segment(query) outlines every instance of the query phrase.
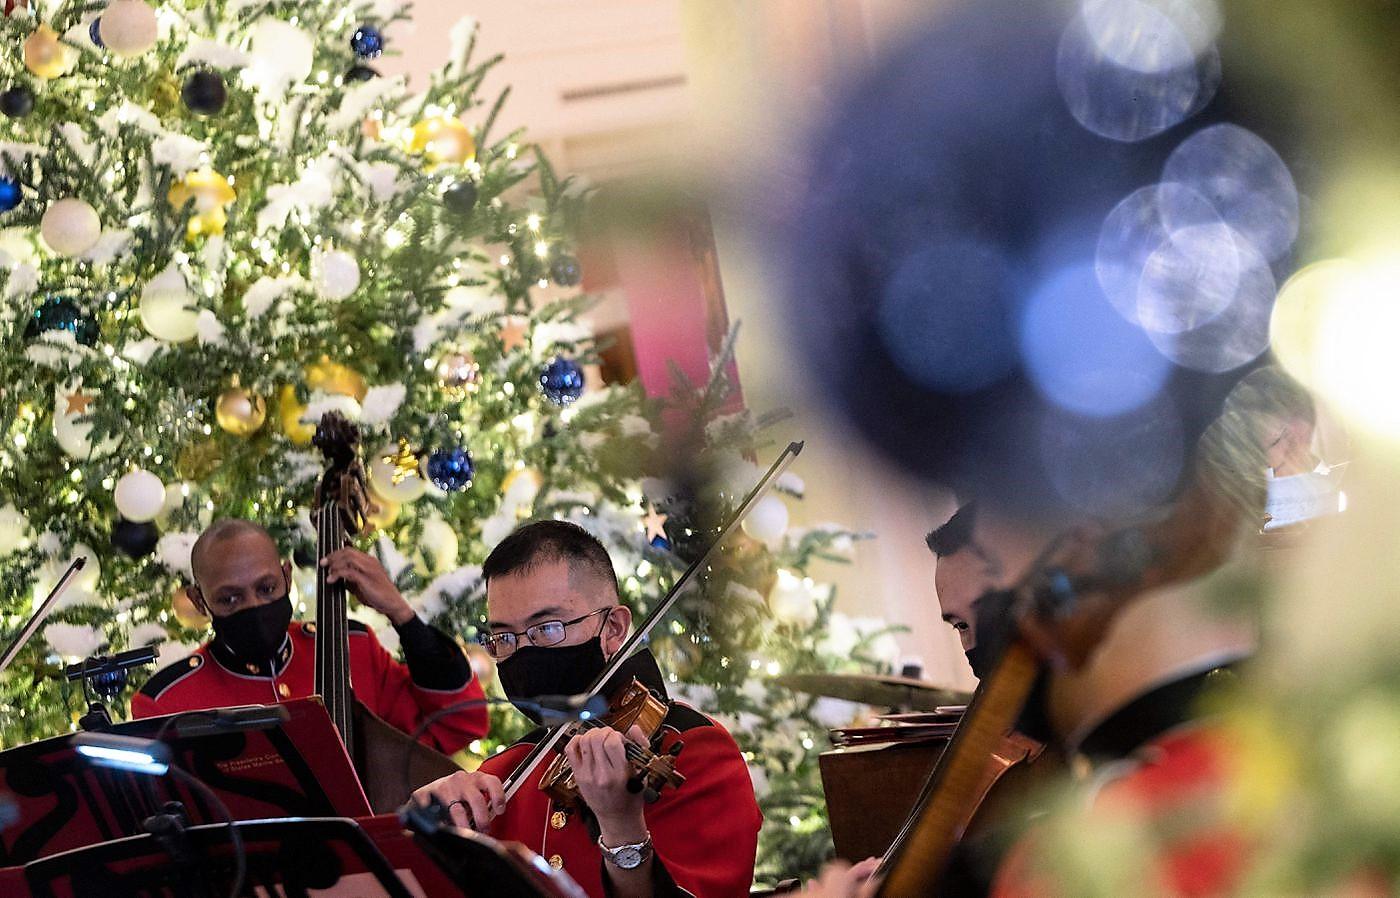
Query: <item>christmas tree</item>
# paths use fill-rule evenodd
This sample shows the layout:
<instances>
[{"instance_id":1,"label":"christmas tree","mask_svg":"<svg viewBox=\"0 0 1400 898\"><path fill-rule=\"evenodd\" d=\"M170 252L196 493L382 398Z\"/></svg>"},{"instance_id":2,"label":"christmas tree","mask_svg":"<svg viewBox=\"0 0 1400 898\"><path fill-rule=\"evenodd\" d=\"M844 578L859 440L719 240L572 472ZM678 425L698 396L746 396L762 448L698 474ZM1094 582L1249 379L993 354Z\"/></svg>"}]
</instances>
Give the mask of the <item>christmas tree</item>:
<instances>
[{"instance_id":1,"label":"christmas tree","mask_svg":"<svg viewBox=\"0 0 1400 898\"><path fill-rule=\"evenodd\" d=\"M584 391L584 371L600 349L574 319L586 305L572 244L584 195L523 140L493 127L504 97L482 97L478 88L495 60L475 61L472 22L457 27L451 59L418 94L373 69L390 27L408 15L397 0L342 5L282 0L206 0L28 3L5 0L0 59L0 288L4 342L0 361L0 551L5 559L0 610L13 631L77 554L90 560L44 629L0 681L0 741L7 746L72 730L84 703L57 675L63 662L153 643L167 664L208 635L184 593L193 538L214 517L237 516L263 522L297 563L296 600L305 615L315 599L308 506L322 464L307 445L320 414L339 409L364 430L378 554L423 615L469 643L484 615L478 562L521 519L550 516L575 518L604 539L616 559L627 600L644 612L712 533L692 494L658 479L684 444L693 470L722 472L710 513L722 514L756 477L763 421L732 409L721 364L707 385L680 381L669 411L631 385ZM805 576L813 557L841 555L852 537L838 528L787 532L784 500L770 497L752 535L733 548L653 645L680 693L731 724L753 767L768 819L761 869L771 875L809 871L829 847L815 759L823 744L822 704L764 683L775 672L879 666L867 652L880 626L831 628L831 594ZM474 752L482 756L520 733L523 723L504 711ZM661 441L662 412L684 413L693 439ZM392 649L393 630L360 610ZM490 663L477 651L473 662L488 681Z\"/></svg>"}]
</instances>

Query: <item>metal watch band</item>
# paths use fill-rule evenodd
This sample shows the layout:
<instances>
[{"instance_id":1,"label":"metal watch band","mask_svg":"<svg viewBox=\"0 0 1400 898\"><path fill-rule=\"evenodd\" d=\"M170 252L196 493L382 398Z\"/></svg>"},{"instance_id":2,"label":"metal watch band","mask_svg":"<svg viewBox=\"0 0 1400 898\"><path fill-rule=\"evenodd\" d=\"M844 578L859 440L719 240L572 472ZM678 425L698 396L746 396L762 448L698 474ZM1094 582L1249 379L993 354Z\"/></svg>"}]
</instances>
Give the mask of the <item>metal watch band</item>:
<instances>
[{"instance_id":1,"label":"metal watch band","mask_svg":"<svg viewBox=\"0 0 1400 898\"><path fill-rule=\"evenodd\" d=\"M645 862L650 855L652 846L652 838L649 832L645 839L639 842L612 846L605 844L601 836L598 839L597 843L607 860L622 869L631 869ZM618 856L627 851L634 851L640 853L640 860L634 865L623 867L617 863Z\"/></svg>"}]
</instances>

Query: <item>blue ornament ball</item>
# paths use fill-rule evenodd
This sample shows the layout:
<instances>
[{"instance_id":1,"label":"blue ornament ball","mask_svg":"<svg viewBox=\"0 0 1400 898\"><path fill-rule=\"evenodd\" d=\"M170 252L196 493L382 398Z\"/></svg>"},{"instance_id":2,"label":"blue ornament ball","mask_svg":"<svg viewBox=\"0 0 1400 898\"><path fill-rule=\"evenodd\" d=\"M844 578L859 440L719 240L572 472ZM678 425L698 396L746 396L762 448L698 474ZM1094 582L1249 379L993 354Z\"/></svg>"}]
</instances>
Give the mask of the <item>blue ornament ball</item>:
<instances>
[{"instance_id":1,"label":"blue ornament ball","mask_svg":"<svg viewBox=\"0 0 1400 898\"><path fill-rule=\"evenodd\" d=\"M350 41L351 48L357 57L364 59L376 58L382 54L384 46L383 34L373 25L363 24L355 31Z\"/></svg>"},{"instance_id":2,"label":"blue ornament ball","mask_svg":"<svg viewBox=\"0 0 1400 898\"><path fill-rule=\"evenodd\" d=\"M552 279L560 286L569 287L576 286L581 282L582 276L581 267L578 259L572 255L565 253L560 253L553 256L550 263L550 271Z\"/></svg>"},{"instance_id":3,"label":"blue ornament ball","mask_svg":"<svg viewBox=\"0 0 1400 898\"><path fill-rule=\"evenodd\" d=\"M71 298L64 296L55 296L45 299L33 313L25 331L26 337L33 338L44 332L62 330L70 332L79 344L90 346L95 344L99 335L99 328L97 322Z\"/></svg>"},{"instance_id":4,"label":"blue ornament ball","mask_svg":"<svg viewBox=\"0 0 1400 898\"><path fill-rule=\"evenodd\" d=\"M577 400L584 390L584 376L582 368L576 361L559 356L549 363L540 376L541 390L547 399L557 405L563 406L568 405Z\"/></svg>"},{"instance_id":5,"label":"blue ornament ball","mask_svg":"<svg viewBox=\"0 0 1400 898\"><path fill-rule=\"evenodd\" d=\"M97 47L101 49L107 49L101 38L100 31L101 17L96 17L90 23L88 32L91 42Z\"/></svg>"},{"instance_id":6,"label":"blue ornament ball","mask_svg":"<svg viewBox=\"0 0 1400 898\"><path fill-rule=\"evenodd\" d=\"M430 480L439 488L446 491L461 491L471 486L474 473L474 464L470 454L464 447L442 450L436 450L430 454L426 462L426 472Z\"/></svg>"},{"instance_id":7,"label":"blue ornament ball","mask_svg":"<svg viewBox=\"0 0 1400 898\"><path fill-rule=\"evenodd\" d=\"M17 207L21 201L21 190L18 181L7 177L0 177L0 212L8 212Z\"/></svg>"}]
</instances>

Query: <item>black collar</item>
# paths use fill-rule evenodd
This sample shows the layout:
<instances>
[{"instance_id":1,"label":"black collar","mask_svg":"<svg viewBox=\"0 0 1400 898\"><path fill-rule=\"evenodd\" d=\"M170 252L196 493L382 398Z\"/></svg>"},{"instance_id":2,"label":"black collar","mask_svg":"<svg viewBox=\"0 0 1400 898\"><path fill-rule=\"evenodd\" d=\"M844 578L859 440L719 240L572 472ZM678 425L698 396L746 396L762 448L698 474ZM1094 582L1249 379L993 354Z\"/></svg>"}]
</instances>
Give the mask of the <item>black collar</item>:
<instances>
[{"instance_id":1,"label":"black collar","mask_svg":"<svg viewBox=\"0 0 1400 898\"><path fill-rule=\"evenodd\" d=\"M1127 757L1158 736L1199 716L1201 699L1235 679L1234 664L1226 664L1169 682L1146 693L1121 708L1099 724L1079 743L1078 751L1092 763L1102 763Z\"/></svg>"},{"instance_id":2,"label":"black collar","mask_svg":"<svg viewBox=\"0 0 1400 898\"><path fill-rule=\"evenodd\" d=\"M231 673L246 677L268 678L279 675L284 671L293 654L293 647L290 634L286 634L273 660L250 661L237 654L217 638L209 642L209 653L221 666Z\"/></svg>"}]
</instances>

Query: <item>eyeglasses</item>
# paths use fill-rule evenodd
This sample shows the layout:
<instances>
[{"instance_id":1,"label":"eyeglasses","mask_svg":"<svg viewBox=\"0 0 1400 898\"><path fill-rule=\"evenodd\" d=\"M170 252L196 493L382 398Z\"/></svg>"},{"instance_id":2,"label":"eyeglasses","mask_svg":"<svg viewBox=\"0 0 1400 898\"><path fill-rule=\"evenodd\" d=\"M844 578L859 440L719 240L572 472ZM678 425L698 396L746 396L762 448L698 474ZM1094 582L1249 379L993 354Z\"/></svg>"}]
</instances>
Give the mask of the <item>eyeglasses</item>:
<instances>
[{"instance_id":1,"label":"eyeglasses","mask_svg":"<svg viewBox=\"0 0 1400 898\"><path fill-rule=\"evenodd\" d=\"M509 657L519 646L519 637L523 637L532 645L538 647L549 647L557 645L566 638L568 628L598 614L606 614L612 611L614 606L593 611L571 620L549 620L528 627L522 632L501 632L483 635L478 640L492 658L499 661Z\"/></svg>"}]
</instances>

